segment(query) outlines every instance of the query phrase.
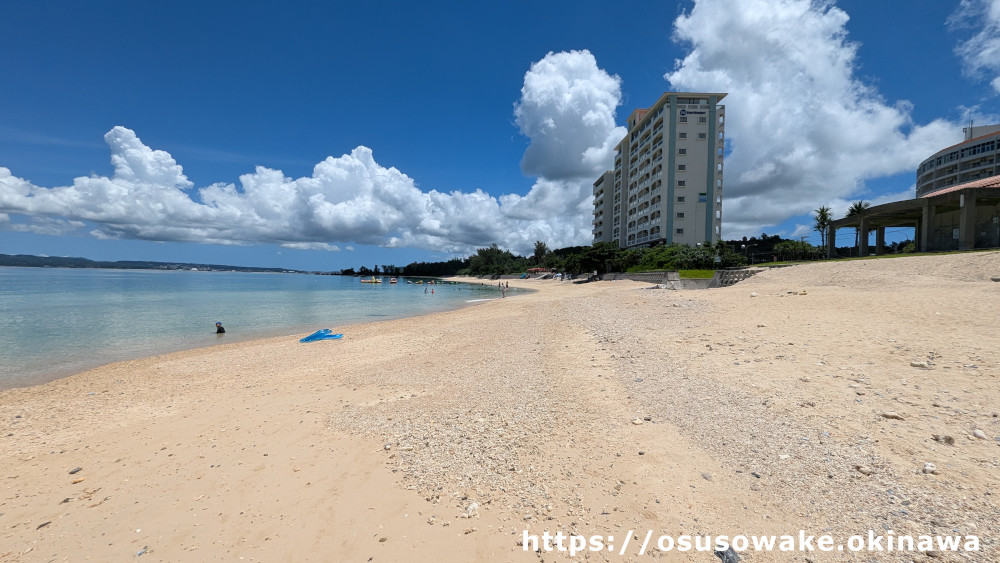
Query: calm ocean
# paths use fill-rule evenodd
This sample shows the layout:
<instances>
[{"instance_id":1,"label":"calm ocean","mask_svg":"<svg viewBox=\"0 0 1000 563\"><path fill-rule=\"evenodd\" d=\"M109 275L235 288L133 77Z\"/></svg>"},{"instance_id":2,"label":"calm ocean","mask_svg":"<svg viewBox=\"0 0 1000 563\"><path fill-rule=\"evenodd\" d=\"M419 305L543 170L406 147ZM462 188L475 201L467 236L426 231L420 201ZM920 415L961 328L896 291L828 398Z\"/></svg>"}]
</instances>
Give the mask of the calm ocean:
<instances>
[{"instance_id":1,"label":"calm ocean","mask_svg":"<svg viewBox=\"0 0 1000 563\"><path fill-rule=\"evenodd\" d=\"M408 285L402 277L399 284L360 284L360 278L298 274L0 267L0 389L36 384L112 362L242 340L303 333L362 322L406 317L458 308L473 300L498 298L495 285ZM222 322L228 333L215 335L215 321Z\"/></svg>"}]
</instances>

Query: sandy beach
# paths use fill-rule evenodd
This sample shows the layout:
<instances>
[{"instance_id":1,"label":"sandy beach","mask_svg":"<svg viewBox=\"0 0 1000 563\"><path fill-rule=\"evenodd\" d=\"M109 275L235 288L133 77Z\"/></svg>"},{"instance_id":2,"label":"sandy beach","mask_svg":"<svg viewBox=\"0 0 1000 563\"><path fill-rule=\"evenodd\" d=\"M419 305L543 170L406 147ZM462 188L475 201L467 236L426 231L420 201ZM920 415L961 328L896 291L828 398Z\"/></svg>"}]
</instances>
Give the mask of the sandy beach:
<instances>
[{"instance_id":1,"label":"sandy beach","mask_svg":"<svg viewBox=\"0 0 1000 563\"><path fill-rule=\"evenodd\" d=\"M511 280L508 297L422 317L334 328L344 339L300 344L297 336L230 344L109 365L44 385L0 392L0 561L293 561L424 562L569 560L568 553L524 551L523 532L602 535L615 549L579 553L574 561L720 561L710 552L660 552L654 542L660 535L831 535L840 543L856 533L977 536L982 550L971 553L744 552L743 561L1000 561L1000 282L1000 252L977 253L799 265L766 271L726 289L671 291L625 281L578 284L548 280ZM640 547L649 530L654 540L642 554Z\"/></svg>"}]
</instances>

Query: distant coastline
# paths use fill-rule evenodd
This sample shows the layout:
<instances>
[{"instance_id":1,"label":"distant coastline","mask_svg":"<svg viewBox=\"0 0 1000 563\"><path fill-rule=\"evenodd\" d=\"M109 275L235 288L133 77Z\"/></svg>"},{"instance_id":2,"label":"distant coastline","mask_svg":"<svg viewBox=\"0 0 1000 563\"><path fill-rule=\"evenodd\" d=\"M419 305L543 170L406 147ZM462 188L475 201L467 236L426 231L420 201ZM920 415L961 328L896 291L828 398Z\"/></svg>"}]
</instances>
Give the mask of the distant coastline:
<instances>
[{"instance_id":1,"label":"distant coastline","mask_svg":"<svg viewBox=\"0 0 1000 563\"><path fill-rule=\"evenodd\" d=\"M96 261L79 257L57 257L26 255L16 255L0 254L0 266L23 267L123 269L168 270L247 272L306 273L302 271L283 268L271 268L173 262L139 261Z\"/></svg>"}]
</instances>

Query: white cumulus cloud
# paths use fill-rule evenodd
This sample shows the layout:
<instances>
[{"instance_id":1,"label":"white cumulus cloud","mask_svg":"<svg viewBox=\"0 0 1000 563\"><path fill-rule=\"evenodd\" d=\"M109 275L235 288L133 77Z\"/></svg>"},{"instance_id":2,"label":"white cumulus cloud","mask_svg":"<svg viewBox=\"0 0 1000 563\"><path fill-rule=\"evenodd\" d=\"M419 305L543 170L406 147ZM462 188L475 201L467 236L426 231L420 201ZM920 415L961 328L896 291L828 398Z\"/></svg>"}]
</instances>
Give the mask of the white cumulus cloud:
<instances>
[{"instance_id":1,"label":"white cumulus cloud","mask_svg":"<svg viewBox=\"0 0 1000 563\"><path fill-rule=\"evenodd\" d=\"M808 0L696 0L691 11L680 15L675 22L674 39L688 48L688 53L665 77L675 90L727 92L726 134L731 152L727 154L724 205L724 238L759 233L761 227L779 223L791 216L808 213L827 202L863 195L866 180L914 170L921 159L962 138L959 126L939 119L927 124L914 124L908 102L889 103L855 75L859 45L848 40L848 15L831 3Z\"/></svg>"},{"instance_id":2,"label":"white cumulus cloud","mask_svg":"<svg viewBox=\"0 0 1000 563\"><path fill-rule=\"evenodd\" d=\"M593 55L587 51L550 53L542 60L534 64L525 76L521 99L515 109L516 121L522 133L532 140L522 159L522 170L527 174L553 180L589 178L591 183L611 165L610 155L614 147L626 134L625 128L615 126L615 110L621 100L619 77L609 75L598 67Z\"/></svg>"},{"instance_id":3,"label":"white cumulus cloud","mask_svg":"<svg viewBox=\"0 0 1000 563\"><path fill-rule=\"evenodd\" d=\"M962 61L966 72L974 77L985 77L990 83L995 93L1000 93L1000 0L962 0L958 8L949 19L949 25L954 29L969 28L975 30L973 36L961 42L956 49L956 53Z\"/></svg>"},{"instance_id":4,"label":"white cumulus cloud","mask_svg":"<svg viewBox=\"0 0 1000 563\"><path fill-rule=\"evenodd\" d=\"M444 192L420 190L412 178L395 168L378 164L369 148L361 146L340 157L329 157L315 165L311 177L288 178L279 170L261 166L239 177L239 183L217 183L197 189L169 153L146 146L132 130L117 125L105 135L114 170L111 176L77 177L70 186L45 188L13 175L10 169L0 167L0 228L56 234L91 227L90 236L102 239L118 238L242 245L277 244L288 248L335 251L358 244L421 248L441 252L468 253L495 242L522 254L530 254L537 239L553 248L589 243L591 236L591 185L598 175L611 166L613 146L625 133L614 125L615 109L620 102L620 80L598 68L594 56L585 50L566 53L550 53L526 73L522 97L515 110L518 126L532 140L523 160L524 171L538 177L528 194L495 197L481 190Z\"/></svg>"}]
</instances>

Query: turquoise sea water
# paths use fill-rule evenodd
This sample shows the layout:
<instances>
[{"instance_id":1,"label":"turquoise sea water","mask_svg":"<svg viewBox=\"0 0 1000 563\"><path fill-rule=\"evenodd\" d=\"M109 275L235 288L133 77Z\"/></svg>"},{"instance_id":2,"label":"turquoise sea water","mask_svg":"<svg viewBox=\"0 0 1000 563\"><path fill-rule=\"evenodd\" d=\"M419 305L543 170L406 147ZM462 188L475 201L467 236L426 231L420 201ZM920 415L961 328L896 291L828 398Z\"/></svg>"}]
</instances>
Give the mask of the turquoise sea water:
<instances>
[{"instance_id":1,"label":"turquoise sea water","mask_svg":"<svg viewBox=\"0 0 1000 563\"><path fill-rule=\"evenodd\" d=\"M260 273L0 267L0 389L40 383L107 363L240 340L304 333L356 323L413 316L461 307L470 302L498 297L495 285L407 285L403 277L398 284L363 284L355 277ZM228 333L215 335L215 321L222 322Z\"/></svg>"}]
</instances>

